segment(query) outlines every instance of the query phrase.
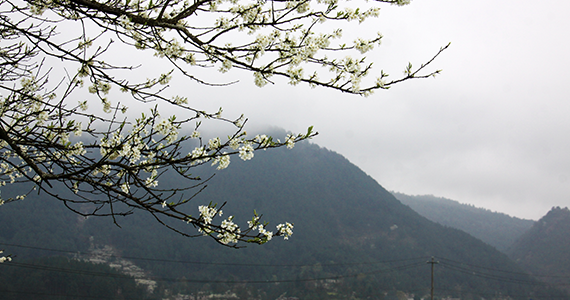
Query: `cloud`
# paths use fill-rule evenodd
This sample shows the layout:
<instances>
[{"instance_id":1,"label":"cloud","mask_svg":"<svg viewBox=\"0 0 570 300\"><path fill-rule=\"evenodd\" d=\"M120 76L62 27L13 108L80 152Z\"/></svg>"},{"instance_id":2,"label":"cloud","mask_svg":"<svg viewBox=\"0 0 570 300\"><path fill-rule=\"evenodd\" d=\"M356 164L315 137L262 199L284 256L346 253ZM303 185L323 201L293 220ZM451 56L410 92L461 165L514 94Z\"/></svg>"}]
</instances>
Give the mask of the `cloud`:
<instances>
[{"instance_id":1,"label":"cloud","mask_svg":"<svg viewBox=\"0 0 570 300\"><path fill-rule=\"evenodd\" d=\"M240 82L230 87L217 88L190 85L192 99L197 107L215 110L221 106L228 117L245 114L253 127L271 125L302 133L312 124L321 134L313 141L345 156L388 189L413 194L430 194L445 197L526 218L538 219L552 207L570 205L570 143L567 138L570 131L570 87L567 83L570 64L570 41L567 36L570 20L565 15L570 8L570 3L562 1L536 4L517 1L470 1L435 0L431 1L415 1L407 7L384 7L378 20L371 26L362 27L379 31L385 36L382 47L368 54L376 60L374 73L383 69L394 77L399 76L408 62L418 65L430 58L440 47L452 41L450 49L434 62L434 67L445 71L436 78L402 83L387 91L381 91L368 98L346 95L322 89L287 85L284 80L260 89L254 86L251 74L239 74Z\"/></svg>"}]
</instances>

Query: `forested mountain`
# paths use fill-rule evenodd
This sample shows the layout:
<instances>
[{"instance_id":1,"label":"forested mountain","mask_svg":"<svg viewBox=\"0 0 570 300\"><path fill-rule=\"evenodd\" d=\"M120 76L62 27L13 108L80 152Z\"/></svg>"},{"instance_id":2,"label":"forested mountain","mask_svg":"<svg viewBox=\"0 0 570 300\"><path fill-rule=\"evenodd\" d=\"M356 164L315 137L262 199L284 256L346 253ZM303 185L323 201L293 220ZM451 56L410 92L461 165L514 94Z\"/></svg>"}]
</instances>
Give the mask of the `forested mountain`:
<instances>
[{"instance_id":1,"label":"forested mountain","mask_svg":"<svg viewBox=\"0 0 570 300\"><path fill-rule=\"evenodd\" d=\"M555 207L531 227L524 235L519 238L511 248L508 253L510 257L521 265L525 269L545 281L553 283L570 290L570 210L566 208Z\"/></svg>"},{"instance_id":2,"label":"forested mountain","mask_svg":"<svg viewBox=\"0 0 570 300\"><path fill-rule=\"evenodd\" d=\"M493 212L483 208L478 208L471 205L462 204L457 201L430 195L418 195L412 196L397 192L393 192L394 196L403 203L409 206L421 215L433 221L443 225L462 230L485 242L501 251L505 253L513 243L533 225L535 221L512 217L503 213Z\"/></svg>"},{"instance_id":3,"label":"forested mountain","mask_svg":"<svg viewBox=\"0 0 570 300\"><path fill-rule=\"evenodd\" d=\"M301 299L395 299L405 293L418 299L430 293L430 258L435 257L436 297L452 296L464 299L503 299L509 296L513 299L548 296L552 299L563 299L568 296L534 281L504 254L462 231L431 222L403 204L365 173L338 154L309 143L300 143L293 150L281 149L257 152L251 162L233 160L229 168L220 172L208 182L208 187L188 204L197 206L211 201L226 204L223 214L235 215L237 221L250 217L254 209L274 225L286 221L294 223L294 235L287 241L276 239L263 246L250 245L241 249L225 248L207 238L184 238L160 226L152 217L140 213L117 219L120 229L109 218L90 218L86 220L64 211L61 204L37 196L0 208L0 246L20 260L48 253L46 249L59 249L71 252L88 252L106 246L113 249L108 258L130 260L146 271L148 276L157 283L154 295L162 297L179 294L204 295L211 293L234 299L272 299L294 297ZM186 226L179 222L172 226Z\"/></svg>"}]
</instances>

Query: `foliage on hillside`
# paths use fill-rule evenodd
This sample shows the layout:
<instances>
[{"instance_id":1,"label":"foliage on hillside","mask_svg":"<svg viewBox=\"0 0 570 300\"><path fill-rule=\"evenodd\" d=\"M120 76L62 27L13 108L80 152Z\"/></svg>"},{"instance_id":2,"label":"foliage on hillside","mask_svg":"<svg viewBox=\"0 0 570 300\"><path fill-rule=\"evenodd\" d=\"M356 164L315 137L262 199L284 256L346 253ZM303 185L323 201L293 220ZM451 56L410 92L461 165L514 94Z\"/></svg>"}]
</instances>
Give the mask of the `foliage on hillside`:
<instances>
[{"instance_id":1,"label":"foliage on hillside","mask_svg":"<svg viewBox=\"0 0 570 300\"><path fill-rule=\"evenodd\" d=\"M149 215L138 214L116 219L121 228L114 225L110 219L92 218L80 221L76 219L44 226L27 228L47 235L68 228L70 232L59 234L61 240L70 238L71 242L60 242L58 249L75 250L93 245L111 245L120 251L120 255L149 271L150 276L160 284L156 290L187 294L224 293L230 289L240 299L276 299L280 296L307 299L384 299L405 292L419 297L429 295L430 265L425 263L434 255L440 264L435 265L436 295L443 296L493 298L498 293L522 300L537 295L561 295L543 288L527 276L503 254L463 232L431 222L401 203L369 176L338 154L308 143L300 143L291 151L277 150L258 153L252 161L247 163L235 162L234 166L219 173L208 182L209 186L192 201L226 203L223 209L235 213L237 217L250 215L254 209L265 217L279 222L283 219L294 222L295 232L288 241L278 240L262 247L253 245L240 249L222 248L211 240L202 238L189 240L163 228L157 228ZM13 220L14 231L26 219L43 217L39 209L35 215L25 214ZM33 202L29 199L3 207L0 214L10 214L9 208ZM25 243L14 237L0 236L1 243ZM0 245L12 253L23 249ZM41 205L56 206L44 198Z\"/></svg>"},{"instance_id":2,"label":"foliage on hillside","mask_svg":"<svg viewBox=\"0 0 570 300\"><path fill-rule=\"evenodd\" d=\"M538 277L544 280L562 286L570 291L570 210L567 208L554 207L519 239L509 251L508 255L526 269Z\"/></svg>"},{"instance_id":3,"label":"foliage on hillside","mask_svg":"<svg viewBox=\"0 0 570 300\"><path fill-rule=\"evenodd\" d=\"M105 265L73 260L63 257L53 257L49 258L41 258L19 262L0 264L0 294L2 299L7 300L25 299L30 300L36 300L77 299L81 298L104 299L148 299L147 294L143 287L137 285L133 279L118 272Z\"/></svg>"},{"instance_id":4,"label":"foliage on hillside","mask_svg":"<svg viewBox=\"0 0 570 300\"><path fill-rule=\"evenodd\" d=\"M456 201L429 195L418 195L412 196L401 193L393 192L394 196L403 203L409 206L421 215L437 223L464 231L494 247L503 253L524 233L534 224L534 221L512 217L508 215L460 203Z\"/></svg>"}]
</instances>

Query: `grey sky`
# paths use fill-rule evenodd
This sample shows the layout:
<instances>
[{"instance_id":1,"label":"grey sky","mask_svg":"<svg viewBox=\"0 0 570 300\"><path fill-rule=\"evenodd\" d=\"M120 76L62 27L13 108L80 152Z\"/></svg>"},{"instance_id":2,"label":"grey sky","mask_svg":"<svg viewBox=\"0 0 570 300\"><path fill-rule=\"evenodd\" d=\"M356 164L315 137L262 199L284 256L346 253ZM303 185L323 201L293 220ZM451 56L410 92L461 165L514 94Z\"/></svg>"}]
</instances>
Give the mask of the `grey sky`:
<instances>
[{"instance_id":1,"label":"grey sky","mask_svg":"<svg viewBox=\"0 0 570 300\"><path fill-rule=\"evenodd\" d=\"M569 85L570 53L569 19L570 2L559 0L542 3L530 1L498 1L416 0L406 7L383 6L380 17L356 29L360 32L381 32L385 37L382 46L370 54L377 62L376 73L382 68L394 77L399 76L408 62L418 65L428 59L441 47L451 42L451 46L434 64L431 70L440 68L445 71L437 78L407 82L365 98L319 89L282 84L260 88L255 87L250 73L244 76L239 84L225 88L208 88L191 85L197 107L215 110L222 105L227 116L237 116L244 112L253 126L267 124L302 133L311 124L321 133L313 142L342 154L374 178L387 189L410 194L433 194L520 217L539 219L553 206L570 206L570 117Z\"/></svg>"}]
</instances>

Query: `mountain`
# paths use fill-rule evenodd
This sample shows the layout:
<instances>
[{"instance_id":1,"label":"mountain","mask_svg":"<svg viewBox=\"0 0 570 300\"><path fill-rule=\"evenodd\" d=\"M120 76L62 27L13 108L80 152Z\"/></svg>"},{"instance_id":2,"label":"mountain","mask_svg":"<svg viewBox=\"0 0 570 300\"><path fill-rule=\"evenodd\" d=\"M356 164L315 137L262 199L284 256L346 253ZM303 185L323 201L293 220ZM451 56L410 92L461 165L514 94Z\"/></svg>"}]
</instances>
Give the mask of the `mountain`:
<instances>
[{"instance_id":1,"label":"mountain","mask_svg":"<svg viewBox=\"0 0 570 300\"><path fill-rule=\"evenodd\" d=\"M120 228L107 218L79 219L60 211L62 205L36 195L29 199L0 208L0 246L12 253L18 250L18 260L57 249L87 255L94 249L111 249L107 257L131 261L144 270L149 278L157 283L156 292L162 297L178 294L195 295L216 294L220 297L238 299L282 299L286 298L313 299L396 299L404 295L419 298L430 294L431 269L433 265L436 285L435 295L477 299L503 298L524 299L537 296L564 299L567 295L538 283L501 252L464 232L432 222L403 204L374 180L339 154L309 143L299 143L293 150L279 149L257 152L252 161L232 160L229 168L217 173L208 183L208 187L188 204L196 206L209 202L224 203L224 215L235 215L236 221L250 219L254 209L274 225L286 221L294 223L294 234L287 242L276 238L266 245L236 249L223 247L208 238L185 238L159 225L153 217L141 212L115 219ZM184 230L189 226L181 222L169 222L171 226ZM50 246L35 243L31 235ZM207 175L211 168L196 171ZM51 207L49 216L44 215L46 207Z\"/></svg>"},{"instance_id":2,"label":"mountain","mask_svg":"<svg viewBox=\"0 0 570 300\"><path fill-rule=\"evenodd\" d=\"M462 204L457 201L429 195L420 195L412 196L400 193L393 192L394 196L404 204L410 207L421 215L437 223L464 231L505 253L510 246L536 222L533 221L514 217L501 213L495 212L482 208L478 208L471 205Z\"/></svg>"},{"instance_id":3,"label":"mountain","mask_svg":"<svg viewBox=\"0 0 570 300\"><path fill-rule=\"evenodd\" d=\"M545 281L564 287L570 291L570 210L567 208L554 207L542 218L533 225L525 234L520 237L508 251L508 255L525 269Z\"/></svg>"}]
</instances>

